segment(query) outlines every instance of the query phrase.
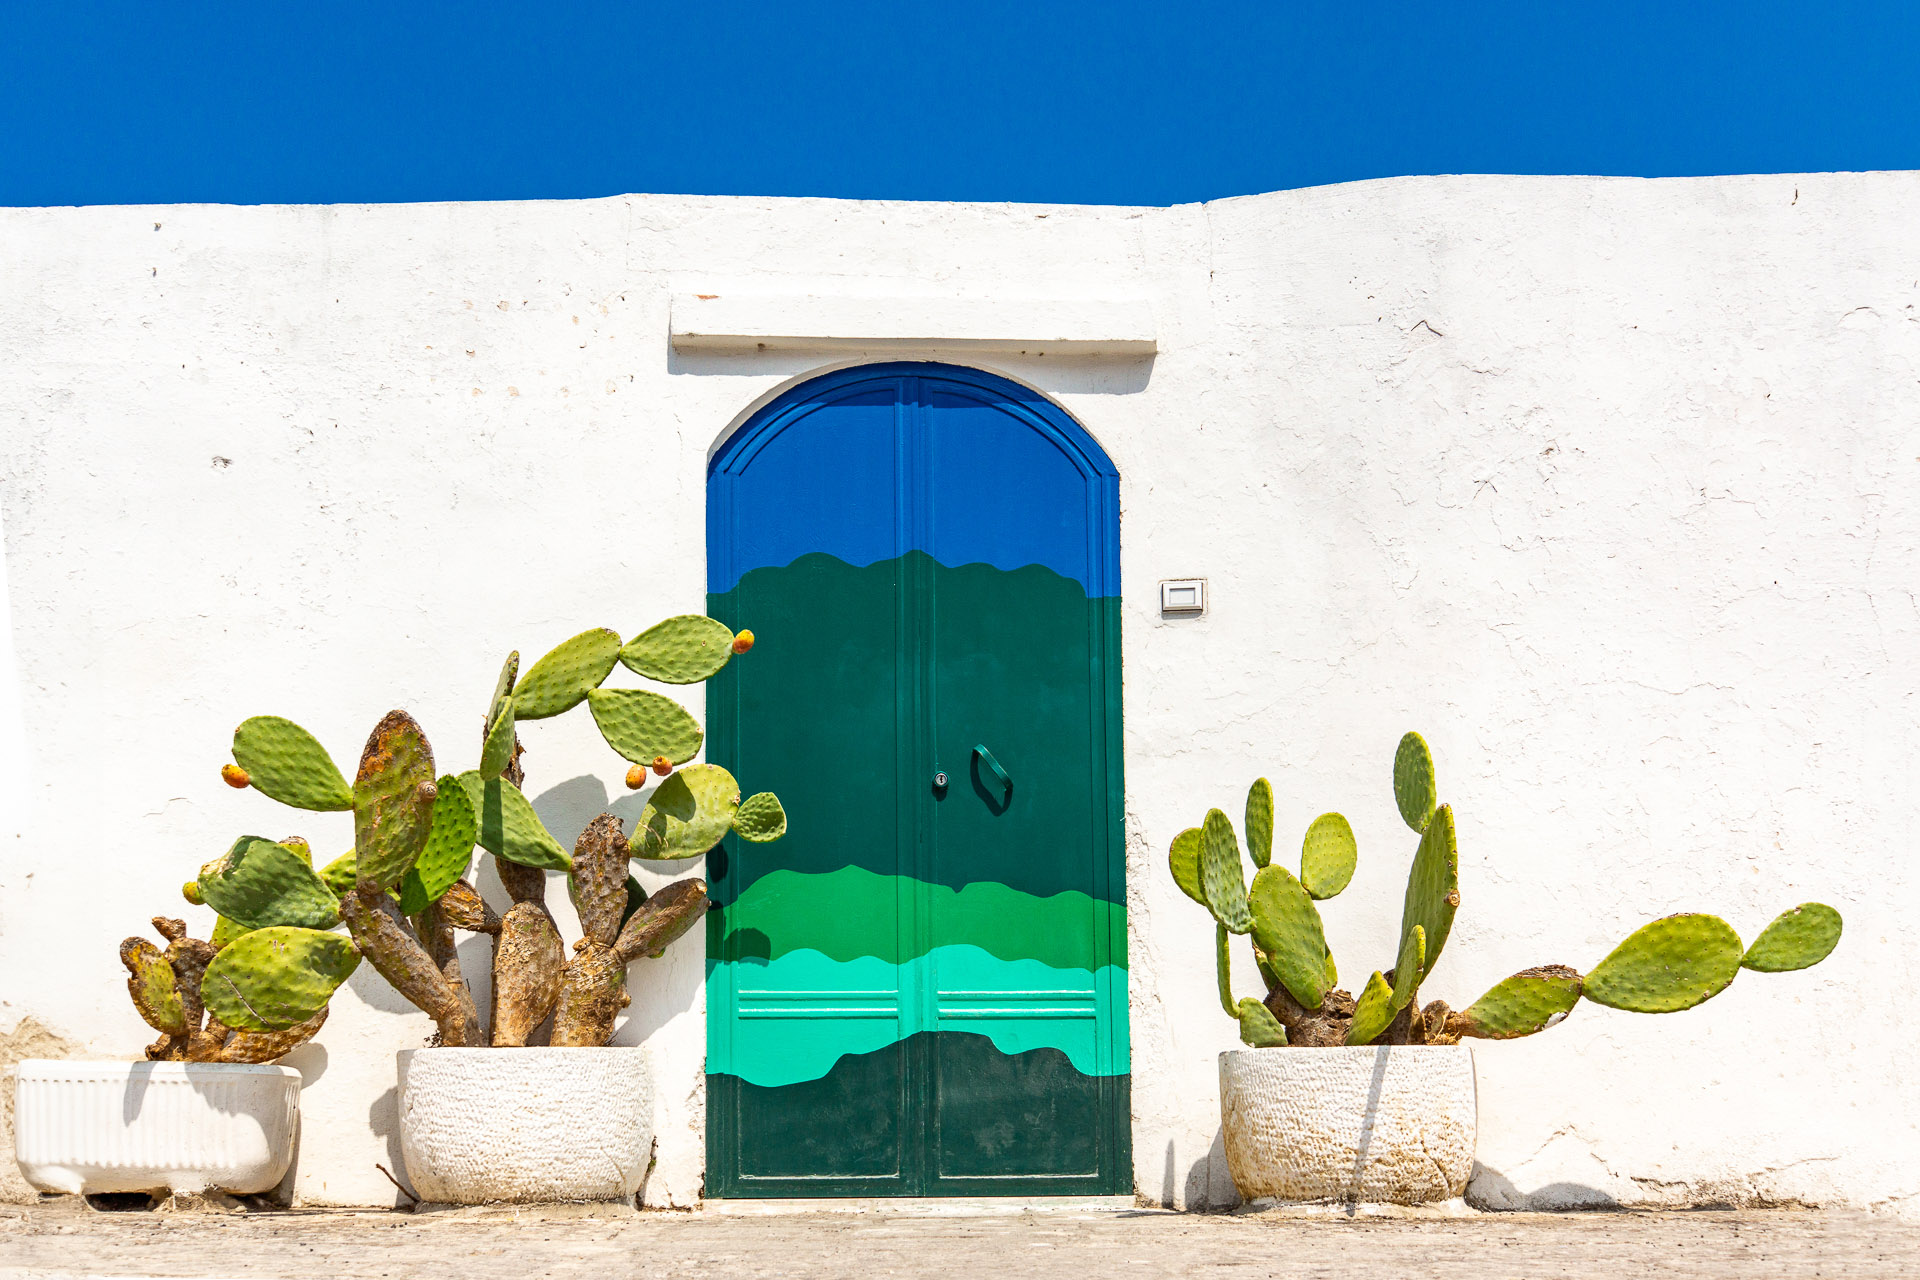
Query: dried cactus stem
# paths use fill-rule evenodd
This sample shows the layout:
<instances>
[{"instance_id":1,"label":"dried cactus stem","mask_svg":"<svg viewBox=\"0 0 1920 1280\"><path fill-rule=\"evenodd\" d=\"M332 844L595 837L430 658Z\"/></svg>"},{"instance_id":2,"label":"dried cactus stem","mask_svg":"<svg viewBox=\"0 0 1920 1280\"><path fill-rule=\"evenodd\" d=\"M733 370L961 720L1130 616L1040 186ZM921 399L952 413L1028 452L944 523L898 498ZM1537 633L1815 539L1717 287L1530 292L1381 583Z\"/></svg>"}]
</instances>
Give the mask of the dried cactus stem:
<instances>
[{"instance_id":1,"label":"dried cactus stem","mask_svg":"<svg viewBox=\"0 0 1920 1280\"><path fill-rule=\"evenodd\" d=\"M306 1021L280 1031L266 1032L239 1031L226 1035L219 1047L218 1056L212 1060L228 1063L266 1063L281 1057L308 1041L322 1028L328 1016L328 1009L323 1007L319 1013Z\"/></svg>"},{"instance_id":2,"label":"dried cactus stem","mask_svg":"<svg viewBox=\"0 0 1920 1280\"><path fill-rule=\"evenodd\" d=\"M463 1047L481 1044L480 1030L470 1000L464 1009L435 961L408 926L397 905L381 889L364 882L341 899L341 913L359 950L401 995L435 1019L443 1046Z\"/></svg>"},{"instance_id":3,"label":"dried cactus stem","mask_svg":"<svg viewBox=\"0 0 1920 1280\"><path fill-rule=\"evenodd\" d=\"M463 1023L472 1028L471 1045L484 1043L477 1009L462 970L456 948L455 925L438 901L429 904L417 919L416 927L424 948L445 981L459 1010Z\"/></svg>"},{"instance_id":4,"label":"dried cactus stem","mask_svg":"<svg viewBox=\"0 0 1920 1280\"><path fill-rule=\"evenodd\" d=\"M624 985L626 966L611 946L583 939L577 955L566 965L554 1017L551 1045L558 1047L598 1047L606 1044L612 1033L614 1021L619 1011L631 1002Z\"/></svg>"},{"instance_id":5,"label":"dried cactus stem","mask_svg":"<svg viewBox=\"0 0 1920 1280\"><path fill-rule=\"evenodd\" d=\"M510 908L502 919L494 950L493 979L494 1004L492 1044L501 1047L524 1047L530 1034L552 1011L559 995L566 960L560 935L545 907L535 901L520 901Z\"/></svg>"}]
</instances>

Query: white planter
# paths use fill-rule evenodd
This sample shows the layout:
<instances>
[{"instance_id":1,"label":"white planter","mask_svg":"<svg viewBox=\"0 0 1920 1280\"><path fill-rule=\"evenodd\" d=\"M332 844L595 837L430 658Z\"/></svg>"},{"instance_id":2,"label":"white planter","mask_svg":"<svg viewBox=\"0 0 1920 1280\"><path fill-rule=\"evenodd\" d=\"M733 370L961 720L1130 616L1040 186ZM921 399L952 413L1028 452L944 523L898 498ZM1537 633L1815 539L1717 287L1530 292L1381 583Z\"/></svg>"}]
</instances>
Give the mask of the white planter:
<instances>
[{"instance_id":1,"label":"white planter","mask_svg":"<svg viewBox=\"0 0 1920 1280\"><path fill-rule=\"evenodd\" d=\"M531 1048L431 1048L400 1053L400 1133L403 1158L415 1192L425 1201L458 1204L632 1200L645 1175L652 1148L652 1086L645 1050L639 1047Z\"/></svg>"},{"instance_id":2,"label":"white planter","mask_svg":"<svg viewBox=\"0 0 1920 1280\"><path fill-rule=\"evenodd\" d=\"M18 1064L15 1086L15 1157L27 1182L45 1192L82 1193L150 1191L199 1192L212 1188L239 1195L268 1191L281 1181L292 1159L302 1075L295 1069L270 1065L162 1062L76 1062L30 1059Z\"/></svg>"},{"instance_id":3,"label":"white planter","mask_svg":"<svg viewBox=\"0 0 1920 1280\"><path fill-rule=\"evenodd\" d=\"M1337 1048L1266 1048L1223 1052L1219 1059L1222 1123L1229 1171L1244 1200L1252 1201L1420 1204L1461 1198L1471 1174L1476 1137L1476 1089L1471 1049L1463 1045Z\"/></svg>"}]
</instances>

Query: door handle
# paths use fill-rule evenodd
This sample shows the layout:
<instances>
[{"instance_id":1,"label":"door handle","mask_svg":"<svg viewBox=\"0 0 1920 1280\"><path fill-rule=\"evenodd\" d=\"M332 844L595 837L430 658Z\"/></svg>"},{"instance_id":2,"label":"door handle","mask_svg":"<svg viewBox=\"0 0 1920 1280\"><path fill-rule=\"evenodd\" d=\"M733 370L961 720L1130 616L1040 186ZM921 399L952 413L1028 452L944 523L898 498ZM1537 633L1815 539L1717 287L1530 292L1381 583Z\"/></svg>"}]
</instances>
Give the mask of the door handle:
<instances>
[{"instance_id":1,"label":"door handle","mask_svg":"<svg viewBox=\"0 0 1920 1280\"><path fill-rule=\"evenodd\" d=\"M1003 789L1002 804L1006 803L1010 799L1013 788L1013 782L1010 776L984 744L977 744L973 749L973 754L998 781Z\"/></svg>"}]
</instances>

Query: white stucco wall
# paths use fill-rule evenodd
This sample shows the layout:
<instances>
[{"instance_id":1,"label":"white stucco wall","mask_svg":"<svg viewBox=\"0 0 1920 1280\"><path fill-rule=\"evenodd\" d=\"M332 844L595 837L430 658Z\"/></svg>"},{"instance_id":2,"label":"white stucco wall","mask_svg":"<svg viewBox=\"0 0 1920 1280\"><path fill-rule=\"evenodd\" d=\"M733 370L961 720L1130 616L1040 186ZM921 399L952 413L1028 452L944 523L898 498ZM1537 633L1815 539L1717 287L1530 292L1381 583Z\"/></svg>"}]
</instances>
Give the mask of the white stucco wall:
<instances>
[{"instance_id":1,"label":"white stucco wall","mask_svg":"<svg viewBox=\"0 0 1920 1280\"><path fill-rule=\"evenodd\" d=\"M1237 1041L1213 1001L1209 921L1166 880L1164 843L1213 804L1234 812L1256 772L1273 779L1284 845L1329 807L1351 817L1363 846L1359 876L1324 913L1349 985L1390 960L1411 838L1392 811L1387 764L1404 728L1426 732L1460 821L1463 912L1428 992L1462 1006L1499 977L1537 962L1589 967L1634 926L1675 910L1718 910L1749 938L1781 908L1818 897L1847 914L1841 950L1810 973L1742 976L1723 997L1667 1019L1582 1007L1547 1036L1481 1047L1480 1198L1488 1203L1810 1201L1920 1213L1920 1106L1903 1033L1914 1018L1913 768L1920 741L1920 254L1911 234L1920 176L1873 174L1651 181L1554 178L1398 179L1160 210L647 197L571 203L302 208L0 210L0 334L6 564L26 760L0 759L22 795L0 825L0 1033L29 1015L105 1055L134 1055L150 1036L128 1005L114 946L154 912L182 913L178 883L241 830L307 834L323 852L350 843L346 815L297 815L216 781L236 721L267 710L299 718L345 759L388 707L407 706L459 764L505 649L533 654L590 624L630 631L703 601L703 461L726 426L788 380L851 354L672 350L670 298L734 292L936 300L1147 300L1157 356L958 355L1051 393L1106 446L1121 473L1136 1170L1141 1194L1191 1206L1231 1202L1219 1141L1213 1054ZM351 981L319 1043L295 1057L308 1077L296 1189L310 1203L392 1202L393 1056L429 1029L369 971ZM701 939L645 969L622 1041L651 1037L663 1077L652 1204L692 1204L701 1185ZM623 787L592 727L579 716L527 727L529 791L556 832L571 833ZM1206 617L1161 619L1158 579L1206 576Z\"/></svg>"}]
</instances>

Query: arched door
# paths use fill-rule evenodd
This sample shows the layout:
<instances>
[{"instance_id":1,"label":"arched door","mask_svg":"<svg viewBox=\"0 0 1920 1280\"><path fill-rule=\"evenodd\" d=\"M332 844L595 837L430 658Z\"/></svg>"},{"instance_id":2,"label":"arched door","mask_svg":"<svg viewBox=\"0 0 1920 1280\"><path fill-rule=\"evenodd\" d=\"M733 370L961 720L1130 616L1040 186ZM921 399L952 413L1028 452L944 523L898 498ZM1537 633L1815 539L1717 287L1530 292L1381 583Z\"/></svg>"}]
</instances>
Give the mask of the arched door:
<instances>
[{"instance_id":1,"label":"arched door","mask_svg":"<svg viewBox=\"0 0 1920 1280\"><path fill-rule=\"evenodd\" d=\"M1031 391L974 369L899 362L846 369L801 384L760 411L716 453L709 474L709 613L759 642L708 684L709 757L786 803L790 834L774 845L728 844L708 859L716 909L709 915L708 1195L721 1196L1106 1194L1131 1189L1121 787L1117 476L1102 450L1064 413Z\"/></svg>"}]
</instances>

